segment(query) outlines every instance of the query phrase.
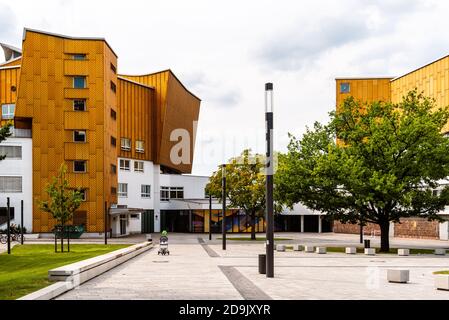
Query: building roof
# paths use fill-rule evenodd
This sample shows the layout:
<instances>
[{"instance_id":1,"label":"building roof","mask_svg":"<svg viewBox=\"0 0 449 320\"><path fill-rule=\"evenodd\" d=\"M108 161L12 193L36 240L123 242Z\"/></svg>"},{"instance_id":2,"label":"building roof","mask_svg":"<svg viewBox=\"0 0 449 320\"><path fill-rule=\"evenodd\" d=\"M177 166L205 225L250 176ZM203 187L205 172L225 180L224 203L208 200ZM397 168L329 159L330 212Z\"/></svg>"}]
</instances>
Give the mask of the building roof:
<instances>
[{"instance_id":1,"label":"building roof","mask_svg":"<svg viewBox=\"0 0 449 320\"><path fill-rule=\"evenodd\" d=\"M417 68L413 70L395 78L394 78L391 80L392 82L404 77L417 71L424 68L429 66L440 61L449 57L449 55L446 55L433 61L427 64Z\"/></svg>"},{"instance_id":2,"label":"building roof","mask_svg":"<svg viewBox=\"0 0 449 320\"><path fill-rule=\"evenodd\" d=\"M13 46L4 43L0 43L0 45L2 48L4 52L6 62L4 63L8 63L14 60L15 60L19 59L22 54L22 50ZM13 59L14 56L18 56L14 58Z\"/></svg>"},{"instance_id":3,"label":"building roof","mask_svg":"<svg viewBox=\"0 0 449 320\"><path fill-rule=\"evenodd\" d=\"M26 33L28 32L32 32L36 33L43 34L60 38L74 40L85 40L98 41L102 41L106 43L106 44L115 56L118 57L117 55L109 44L106 40L105 38L95 37L73 37L55 33L39 30L28 28L24 28L23 39L24 41L26 38Z\"/></svg>"},{"instance_id":4,"label":"building roof","mask_svg":"<svg viewBox=\"0 0 449 320\"><path fill-rule=\"evenodd\" d=\"M120 80L126 81L143 87L154 90L155 88L155 87L143 84L139 82L134 81L124 77L120 76L116 77Z\"/></svg>"},{"instance_id":5,"label":"building roof","mask_svg":"<svg viewBox=\"0 0 449 320\"><path fill-rule=\"evenodd\" d=\"M394 78L395 77L389 76L381 76L377 77L373 76L374 77L339 77L335 78L336 81L341 80L377 80L375 79L390 80Z\"/></svg>"}]
</instances>

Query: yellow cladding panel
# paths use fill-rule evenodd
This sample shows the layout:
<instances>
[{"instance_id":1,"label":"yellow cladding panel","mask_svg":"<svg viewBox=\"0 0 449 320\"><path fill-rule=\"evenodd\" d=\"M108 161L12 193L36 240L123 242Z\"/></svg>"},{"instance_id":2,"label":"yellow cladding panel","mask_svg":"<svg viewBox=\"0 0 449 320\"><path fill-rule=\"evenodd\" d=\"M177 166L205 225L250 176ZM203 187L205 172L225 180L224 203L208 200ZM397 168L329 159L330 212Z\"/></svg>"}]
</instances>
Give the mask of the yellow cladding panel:
<instances>
[{"instance_id":1,"label":"yellow cladding panel","mask_svg":"<svg viewBox=\"0 0 449 320\"><path fill-rule=\"evenodd\" d=\"M372 79L336 79L336 97L337 109L339 108L345 99L351 96L357 100L363 102L384 101L389 102L391 99L390 78L374 78ZM349 89L349 92L342 92L342 85Z\"/></svg>"},{"instance_id":2,"label":"yellow cladding panel","mask_svg":"<svg viewBox=\"0 0 449 320\"><path fill-rule=\"evenodd\" d=\"M16 103L18 86L20 75L20 67L13 67L11 68L6 68L0 69L0 104L7 104ZM0 116L1 118L1 113Z\"/></svg>"},{"instance_id":3,"label":"yellow cladding panel","mask_svg":"<svg viewBox=\"0 0 449 320\"><path fill-rule=\"evenodd\" d=\"M86 143L74 143L66 142L65 145L65 159L68 160L89 160L89 145Z\"/></svg>"},{"instance_id":4,"label":"yellow cladding panel","mask_svg":"<svg viewBox=\"0 0 449 320\"><path fill-rule=\"evenodd\" d=\"M89 114L88 112L72 111L65 111L64 114L64 128L69 130L74 129L89 129Z\"/></svg>"},{"instance_id":5,"label":"yellow cladding panel","mask_svg":"<svg viewBox=\"0 0 449 320\"><path fill-rule=\"evenodd\" d=\"M75 60L71 59L67 59L65 60L64 61L64 72L66 75L81 76L85 76L89 75L89 65L88 61Z\"/></svg>"},{"instance_id":6,"label":"yellow cladding panel","mask_svg":"<svg viewBox=\"0 0 449 320\"><path fill-rule=\"evenodd\" d=\"M90 97L91 95L95 95L95 90L93 94L88 90L90 89L80 89L70 88L66 87L64 90L64 97L67 99L86 99Z\"/></svg>"}]
</instances>

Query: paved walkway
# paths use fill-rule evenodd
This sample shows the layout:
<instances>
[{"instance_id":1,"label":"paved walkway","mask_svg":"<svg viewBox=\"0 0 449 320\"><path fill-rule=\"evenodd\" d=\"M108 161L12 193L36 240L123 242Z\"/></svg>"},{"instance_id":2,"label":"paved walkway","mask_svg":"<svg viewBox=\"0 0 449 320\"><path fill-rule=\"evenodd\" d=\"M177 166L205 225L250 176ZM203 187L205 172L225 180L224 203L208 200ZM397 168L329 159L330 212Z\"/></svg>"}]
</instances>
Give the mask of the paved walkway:
<instances>
[{"instance_id":1,"label":"paved walkway","mask_svg":"<svg viewBox=\"0 0 449 320\"><path fill-rule=\"evenodd\" d=\"M170 256L157 256L157 247L106 273L59 297L59 299L208 299L216 300L227 299L401 299L409 300L420 299L440 299L449 300L449 292L435 290L433 285L434 277L432 272L449 269L449 256L441 257L430 255L403 257L391 255L380 255L369 257L363 255L349 256L337 253L322 255L288 251L283 253L275 253L275 279L269 279L258 273L257 255L264 252L264 242L252 243L228 241L228 251L221 251L220 240L207 241L207 236L181 235L170 235ZM389 284L386 280L386 272L387 268L405 268L410 270L411 281L407 284ZM337 241L332 235L327 235L308 239L323 243L330 240ZM348 241L352 243L354 239L340 239L342 243ZM440 247L446 245L439 242Z\"/></svg>"}]
</instances>

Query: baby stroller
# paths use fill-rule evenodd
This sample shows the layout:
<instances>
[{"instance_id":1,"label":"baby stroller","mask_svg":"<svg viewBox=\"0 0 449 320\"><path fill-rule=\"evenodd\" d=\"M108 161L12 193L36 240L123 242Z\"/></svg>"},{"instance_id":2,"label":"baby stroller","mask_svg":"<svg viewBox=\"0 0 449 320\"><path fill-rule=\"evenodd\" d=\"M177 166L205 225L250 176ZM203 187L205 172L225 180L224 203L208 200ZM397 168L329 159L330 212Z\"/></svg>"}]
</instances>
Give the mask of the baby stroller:
<instances>
[{"instance_id":1,"label":"baby stroller","mask_svg":"<svg viewBox=\"0 0 449 320\"><path fill-rule=\"evenodd\" d=\"M169 255L170 253L168 249L168 238L166 234L168 233L164 232L163 232L161 237L160 238L159 248L158 255L162 254L163 255Z\"/></svg>"}]
</instances>

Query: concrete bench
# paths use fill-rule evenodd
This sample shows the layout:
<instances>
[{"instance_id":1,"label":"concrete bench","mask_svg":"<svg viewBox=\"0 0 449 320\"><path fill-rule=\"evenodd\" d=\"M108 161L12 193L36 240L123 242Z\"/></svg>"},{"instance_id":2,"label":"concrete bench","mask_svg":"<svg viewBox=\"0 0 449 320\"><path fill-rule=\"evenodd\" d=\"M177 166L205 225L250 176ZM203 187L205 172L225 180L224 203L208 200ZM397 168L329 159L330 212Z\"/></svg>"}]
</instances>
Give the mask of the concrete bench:
<instances>
[{"instance_id":1,"label":"concrete bench","mask_svg":"<svg viewBox=\"0 0 449 320\"><path fill-rule=\"evenodd\" d=\"M302 246L298 244L294 244L293 247L293 251L301 251L303 250Z\"/></svg>"},{"instance_id":2,"label":"concrete bench","mask_svg":"<svg viewBox=\"0 0 449 320\"><path fill-rule=\"evenodd\" d=\"M316 249L316 253L319 254L326 254L327 252L327 248L325 247L317 247Z\"/></svg>"},{"instance_id":3,"label":"concrete bench","mask_svg":"<svg viewBox=\"0 0 449 320\"><path fill-rule=\"evenodd\" d=\"M286 250L286 246L284 245L277 245L276 248L277 251L280 252L285 252Z\"/></svg>"},{"instance_id":4,"label":"concrete bench","mask_svg":"<svg viewBox=\"0 0 449 320\"><path fill-rule=\"evenodd\" d=\"M444 249L435 249L434 253L435 255L439 255L443 256L446 255L446 250Z\"/></svg>"},{"instance_id":5,"label":"concrete bench","mask_svg":"<svg viewBox=\"0 0 449 320\"><path fill-rule=\"evenodd\" d=\"M409 282L410 274L409 270L402 270L392 269L388 269L387 272L387 278L388 282L393 283L405 283Z\"/></svg>"},{"instance_id":6,"label":"concrete bench","mask_svg":"<svg viewBox=\"0 0 449 320\"><path fill-rule=\"evenodd\" d=\"M314 253L315 251L315 247L313 246L305 246L305 252L308 253Z\"/></svg>"},{"instance_id":7,"label":"concrete bench","mask_svg":"<svg viewBox=\"0 0 449 320\"><path fill-rule=\"evenodd\" d=\"M376 251L375 248L365 248L364 253L365 255L369 255L372 256L376 255Z\"/></svg>"},{"instance_id":8,"label":"concrete bench","mask_svg":"<svg viewBox=\"0 0 449 320\"><path fill-rule=\"evenodd\" d=\"M348 254L356 254L357 252L357 248L355 247L346 247L345 249L345 253Z\"/></svg>"},{"instance_id":9,"label":"concrete bench","mask_svg":"<svg viewBox=\"0 0 449 320\"><path fill-rule=\"evenodd\" d=\"M408 249L398 249L398 256L409 256L410 254L410 250Z\"/></svg>"},{"instance_id":10,"label":"concrete bench","mask_svg":"<svg viewBox=\"0 0 449 320\"><path fill-rule=\"evenodd\" d=\"M449 275L436 275L435 280L435 288L438 290L442 290L449 291Z\"/></svg>"}]
</instances>

